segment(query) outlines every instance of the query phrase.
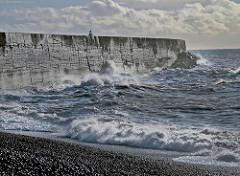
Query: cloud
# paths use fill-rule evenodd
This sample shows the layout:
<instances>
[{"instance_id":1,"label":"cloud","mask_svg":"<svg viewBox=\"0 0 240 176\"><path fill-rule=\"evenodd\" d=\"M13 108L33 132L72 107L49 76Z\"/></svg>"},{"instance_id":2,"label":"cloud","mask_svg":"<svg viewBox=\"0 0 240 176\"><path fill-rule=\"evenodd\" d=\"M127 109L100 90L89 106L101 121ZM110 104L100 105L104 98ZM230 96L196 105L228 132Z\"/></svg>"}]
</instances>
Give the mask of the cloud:
<instances>
[{"instance_id":1,"label":"cloud","mask_svg":"<svg viewBox=\"0 0 240 176\"><path fill-rule=\"evenodd\" d=\"M102 35L126 35L164 37L171 37L186 38L191 41L192 40L199 36L211 38L222 37L221 35L232 34L240 35L240 4L229 0L207 0L209 1L185 0L180 1L178 0L130 0L96 0L85 6L72 6L61 8L32 8L8 10L6 11L2 10L0 13L0 24L1 28L7 31L41 32L62 33L87 33L91 27L95 33ZM161 8L167 4L169 8L163 9ZM146 5L145 8L139 8L139 5ZM176 5L181 4L180 7ZM152 4L151 8L149 4Z\"/></svg>"},{"instance_id":2,"label":"cloud","mask_svg":"<svg viewBox=\"0 0 240 176\"><path fill-rule=\"evenodd\" d=\"M20 5L23 4L21 5L33 3L29 0L0 0L0 4L1 6L6 5Z\"/></svg>"},{"instance_id":3,"label":"cloud","mask_svg":"<svg viewBox=\"0 0 240 176\"><path fill-rule=\"evenodd\" d=\"M202 4L206 4L210 1L208 0L200 0L202 1L196 0L114 0L115 2L119 2L121 5L130 7L136 9L154 9L171 10L177 10L182 8L186 5L184 4L193 3L197 3L201 2Z\"/></svg>"},{"instance_id":4,"label":"cloud","mask_svg":"<svg viewBox=\"0 0 240 176\"><path fill-rule=\"evenodd\" d=\"M107 0L104 0L100 1L94 1L90 4L89 9L89 11L91 11L93 15L98 16L109 16L117 14L119 14L125 11L125 8L120 6L120 5L114 2L115 1Z\"/></svg>"}]
</instances>

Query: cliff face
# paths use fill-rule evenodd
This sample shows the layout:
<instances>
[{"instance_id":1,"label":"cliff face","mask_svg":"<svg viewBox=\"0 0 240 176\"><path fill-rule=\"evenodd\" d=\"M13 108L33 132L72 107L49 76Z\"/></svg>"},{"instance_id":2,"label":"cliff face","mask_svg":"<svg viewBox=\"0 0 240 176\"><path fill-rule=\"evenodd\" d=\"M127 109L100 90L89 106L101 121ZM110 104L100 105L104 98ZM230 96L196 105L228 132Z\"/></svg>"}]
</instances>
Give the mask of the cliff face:
<instances>
[{"instance_id":1,"label":"cliff face","mask_svg":"<svg viewBox=\"0 0 240 176\"><path fill-rule=\"evenodd\" d=\"M8 33L0 33L0 88L9 85L6 87L18 87L30 85L41 84L57 79L58 73L73 74L80 74L84 72L93 71L97 72L101 70L102 66L106 60L112 60L124 69L131 69L140 72L159 67L168 68L178 61L178 57L181 53L185 53L186 49L185 40L146 38L118 37L96 36L75 36L65 35L43 34Z\"/></svg>"}]
</instances>

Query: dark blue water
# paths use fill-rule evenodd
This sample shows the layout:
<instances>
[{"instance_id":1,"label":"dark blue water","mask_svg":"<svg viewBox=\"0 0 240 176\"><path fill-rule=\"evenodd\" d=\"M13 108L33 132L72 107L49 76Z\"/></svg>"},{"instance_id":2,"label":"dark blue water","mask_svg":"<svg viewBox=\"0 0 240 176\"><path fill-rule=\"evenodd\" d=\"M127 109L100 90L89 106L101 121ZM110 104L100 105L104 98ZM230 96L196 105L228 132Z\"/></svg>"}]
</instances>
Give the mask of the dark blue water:
<instances>
[{"instance_id":1,"label":"dark blue water","mask_svg":"<svg viewBox=\"0 0 240 176\"><path fill-rule=\"evenodd\" d=\"M7 130L24 130L37 132L43 131L48 132L61 133L68 137L84 142L119 145L124 145L133 147L185 153L184 157L178 158L179 161L204 163L229 165L233 166L240 166L240 59L240 50L211 50L207 51L191 51L202 57L197 67L191 70L177 69L162 70L158 69L145 74L125 73L113 65L113 72L106 74L89 74L82 77L65 77L61 83L52 87L38 88L29 87L24 89L12 91L1 90L0 103L0 128Z\"/></svg>"}]
</instances>

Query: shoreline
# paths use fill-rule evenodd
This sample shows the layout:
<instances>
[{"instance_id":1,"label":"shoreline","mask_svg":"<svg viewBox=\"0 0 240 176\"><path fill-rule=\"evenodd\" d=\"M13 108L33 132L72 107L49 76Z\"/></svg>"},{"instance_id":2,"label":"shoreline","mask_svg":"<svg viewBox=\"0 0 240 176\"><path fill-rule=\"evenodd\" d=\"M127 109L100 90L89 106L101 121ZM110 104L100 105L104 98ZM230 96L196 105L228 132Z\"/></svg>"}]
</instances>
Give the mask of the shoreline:
<instances>
[{"instance_id":1,"label":"shoreline","mask_svg":"<svg viewBox=\"0 0 240 176\"><path fill-rule=\"evenodd\" d=\"M225 168L188 164L175 162L168 158L154 159L144 156L133 155L119 152L109 151L96 147L61 141L59 140L26 136L4 132L0 132L0 175L52 175L122 175L171 175L175 176L180 175L182 176L187 175L213 175L217 176L240 175L240 171L236 168Z\"/></svg>"}]
</instances>

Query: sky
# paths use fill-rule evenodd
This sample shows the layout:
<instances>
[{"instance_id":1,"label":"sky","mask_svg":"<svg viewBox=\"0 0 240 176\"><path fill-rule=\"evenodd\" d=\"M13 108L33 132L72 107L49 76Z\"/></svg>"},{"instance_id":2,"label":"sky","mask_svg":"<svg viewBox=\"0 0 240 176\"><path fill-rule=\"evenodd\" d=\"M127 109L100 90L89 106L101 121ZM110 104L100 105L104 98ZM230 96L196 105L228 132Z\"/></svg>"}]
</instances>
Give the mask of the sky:
<instances>
[{"instance_id":1,"label":"sky","mask_svg":"<svg viewBox=\"0 0 240 176\"><path fill-rule=\"evenodd\" d=\"M87 34L91 28L95 35L142 36L164 38L180 38L186 40L188 49L238 48L240 48L240 0L36 0L0 0L0 31L7 32L21 32L75 34Z\"/></svg>"}]
</instances>

